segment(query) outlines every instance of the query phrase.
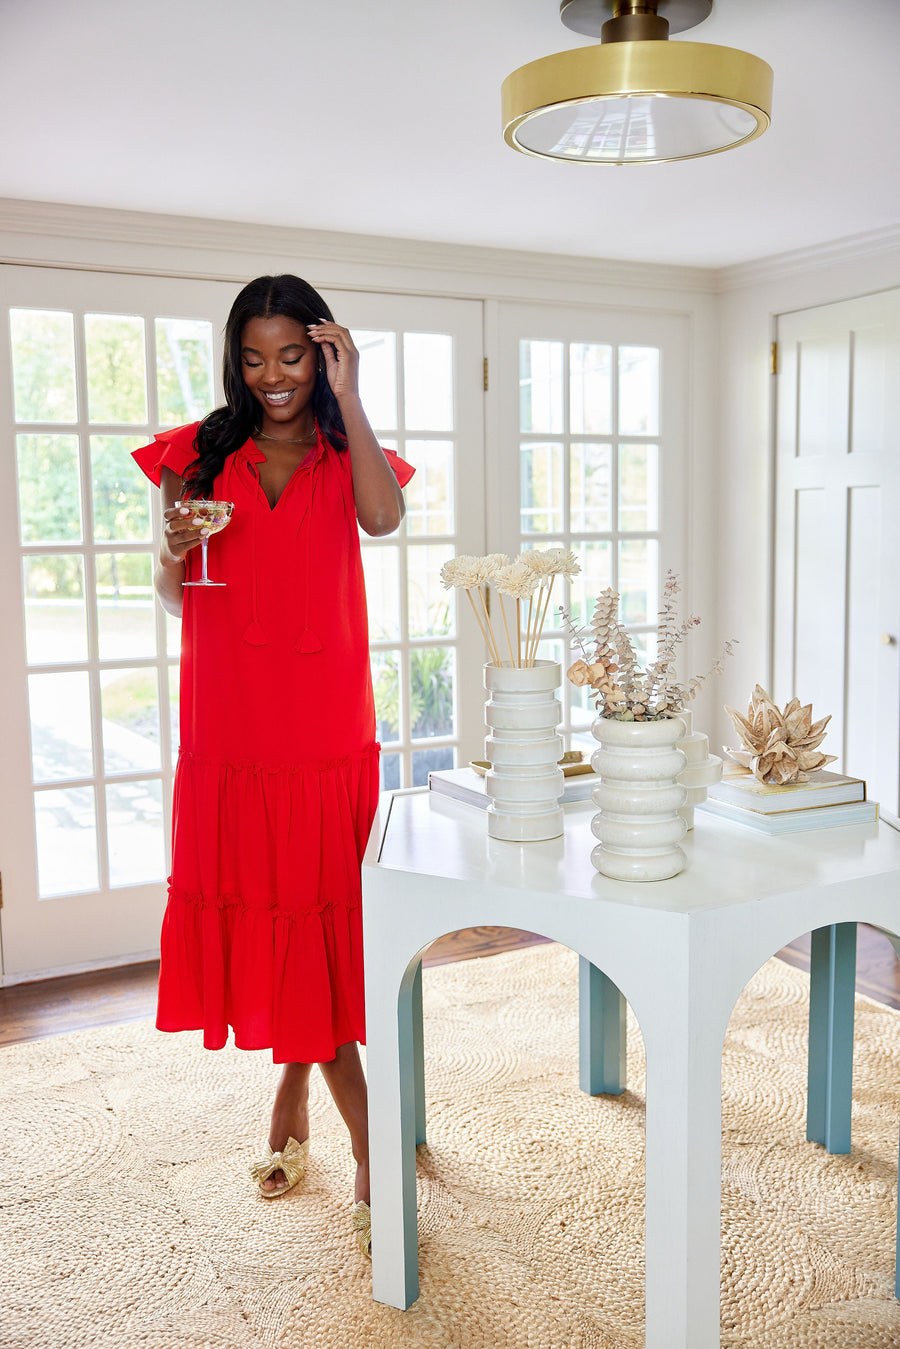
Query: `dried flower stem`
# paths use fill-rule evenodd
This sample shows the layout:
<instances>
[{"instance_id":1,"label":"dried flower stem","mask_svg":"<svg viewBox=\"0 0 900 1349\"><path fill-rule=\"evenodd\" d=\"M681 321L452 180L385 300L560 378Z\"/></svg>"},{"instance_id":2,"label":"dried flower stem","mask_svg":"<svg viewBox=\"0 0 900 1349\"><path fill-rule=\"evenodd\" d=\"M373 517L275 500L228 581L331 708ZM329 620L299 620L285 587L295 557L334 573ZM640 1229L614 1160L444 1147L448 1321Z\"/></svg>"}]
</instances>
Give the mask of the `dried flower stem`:
<instances>
[{"instance_id":1,"label":"dried flower stem","mask_svg":"<svg viewBox=\"0 0 900 1349\"><path fill-rule=\"evenodd\" d=\"M489 642L494 660L498 665L502 663L491 620L487 607L485 597L485 588L479 585L478 590L479 596L489 637Z\"/></svg>"},{"instance_id":2,"label":"dried flower stem","mask_svg":"<svg viewBox=\"0 0 900 1349\"><path fill-rule=\"evenodd\" d=\"M515 665L515 657L513 649L505 609L504 598L502 592L498 592L500 601L501 612L509 651L511 665Z\"/></svg>"},{"instance_id":3,"label":"dried flower stem","mask_svg":"<svg viewBox=\"0 0 900 1349\"><path fill-rule=\"evenodd\" d=\"M536 658L537 649L546 619L555 576L551 574L550 581L541 611L540 595L538 602L539 613L532 645L530 664L533 665Z\"/></svg>"},{"instance_id":4,"label":"dried flower stem","mask_svg":"<svg viewBox=\"0 0 900 1349\"><path fill-rule=\"evenodd\" d=\"M490 649L491 643L475 603L470 589L466 589L465 591L473 610L474 615L482 634L484 641Z\"/></svg>"},{"instance_id":5,"label":"dried flower stem","mask_svg":"<svg viewBox=\"0 0 900 1349\"><path fill-rule=\"evenodd\" d=\"M517 664L520 668L522 665L522 652L521 629L521 600L516 598L516 618L517 640L517 650L518 648Z\"/></svg>"}]
</instances>

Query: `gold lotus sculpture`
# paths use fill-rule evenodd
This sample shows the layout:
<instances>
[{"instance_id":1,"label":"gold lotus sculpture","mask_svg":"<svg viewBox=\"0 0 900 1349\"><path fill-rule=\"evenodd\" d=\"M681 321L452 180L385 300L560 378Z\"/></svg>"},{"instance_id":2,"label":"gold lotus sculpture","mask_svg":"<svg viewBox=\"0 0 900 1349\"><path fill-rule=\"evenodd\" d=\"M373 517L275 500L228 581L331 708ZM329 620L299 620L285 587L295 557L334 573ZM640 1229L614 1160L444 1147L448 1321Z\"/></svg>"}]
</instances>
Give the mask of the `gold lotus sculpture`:
<instances>
[{"instance_id":1,"label":"gold lotus sculpture","mask_svg":"<svg viewBox=\"0 0 900 1349\"><path fill-rule=\"evenodd\" d=\"M725 753L734 761L751 771L759 781L767 784L784 785L809 781L810 775L835 760L836 756L821 753L818 748L824 739L831 714L816 722L812 721L812 704L803 705L795 697L780 711L767 692L758 683L752 693L746 717L730 707L725 707L743 741L740 749L725 748Z\"/></svg>"}]
</instances>

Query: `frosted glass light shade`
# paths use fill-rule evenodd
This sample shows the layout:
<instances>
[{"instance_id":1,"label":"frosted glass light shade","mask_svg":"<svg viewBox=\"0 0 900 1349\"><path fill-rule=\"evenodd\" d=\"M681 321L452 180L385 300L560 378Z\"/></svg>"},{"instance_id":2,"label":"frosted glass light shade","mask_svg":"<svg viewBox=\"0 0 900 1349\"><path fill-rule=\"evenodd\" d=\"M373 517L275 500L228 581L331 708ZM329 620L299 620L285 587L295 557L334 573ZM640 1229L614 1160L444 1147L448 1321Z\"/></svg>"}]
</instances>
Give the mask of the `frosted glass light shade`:
<instances>
[{"instance_id":1,"label":"frosted glass light shade","mask_svg":"<svg viewBox=\"0 0 900 1349\"><path fill-rule=\"evenodd\" d=\"M554 54L517 69L502 84L504 135L508 144L524 153L559 161L618 165L678 160L716 153L752 140L769 127L773 71L763 60L735 49L687 42L643 41L609 43Z\"/></svg>"}]
</instances>

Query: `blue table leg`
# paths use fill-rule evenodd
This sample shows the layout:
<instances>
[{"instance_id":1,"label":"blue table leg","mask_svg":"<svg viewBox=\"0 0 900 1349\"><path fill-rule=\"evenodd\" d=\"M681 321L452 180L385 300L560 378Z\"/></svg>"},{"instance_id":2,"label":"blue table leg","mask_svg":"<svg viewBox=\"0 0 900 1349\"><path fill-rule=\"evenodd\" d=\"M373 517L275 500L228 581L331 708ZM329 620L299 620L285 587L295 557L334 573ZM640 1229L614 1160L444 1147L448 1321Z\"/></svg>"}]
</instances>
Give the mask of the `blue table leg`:
<instances>
[{"instance_id":1,"label":"blue table leg","mask_svg":"<svg viewBox=\"0 0 900 1349\"><path fill-rule=\"evenodd\" d=\"M422 965L420 960L411 986L410 995L410 1007L412 1042L412 1062L415 1097L415 1139L416 1145L426 1142L426 1119L425 1102L422 971Z\"/></svg>"},{"instance_id":2,"label":"blue table leg","mask_svg":"<svg viewBox=\"0 0 900 1349\"><path fill-rule=\"evenodd\" d=\"M895 1281L895 1297L900 1300L900 1216L898 1216L896 1240ZM898 1204L900 1204L900 1172L898 1172ZM900 1208L897 1213L900 1214Z\"/></svg>"},{"instance_id":3,"label":"blue table leg","mask_svg":"<svg viewBox=\"0 0 900 1349\"><path fill-rule=\"evenodd\" d=\"M811 935L807 1139L823 1145L829 1153L849 1153L851 1149L851 1114L856 954L856 923L842 923L814 930Z\"/></svg>"},{"instance_id":4,"label":"blue table leg","mask_svg":"<svg viewBox=\"0 0 900 1349\"><path fill-rule=\"evenodd\" d=\"M626 1085L626 1000L615 984L585 957L579 957L579 1053L580 1087L589 1094L622 1094Z\"/></svg>"}]
</instances>

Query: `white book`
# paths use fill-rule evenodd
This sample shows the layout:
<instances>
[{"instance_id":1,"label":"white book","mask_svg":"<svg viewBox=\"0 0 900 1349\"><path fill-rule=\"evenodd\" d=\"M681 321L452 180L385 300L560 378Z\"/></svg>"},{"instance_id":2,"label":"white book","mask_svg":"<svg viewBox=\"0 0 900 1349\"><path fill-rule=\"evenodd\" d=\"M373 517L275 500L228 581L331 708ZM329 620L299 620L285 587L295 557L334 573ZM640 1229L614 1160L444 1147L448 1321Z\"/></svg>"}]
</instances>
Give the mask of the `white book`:
<instances>
[{"instance_id":1,"label":"white book","mask_svg":"<svg viewBox=\"0 0 900 1349\"><path fill-rule=\"evenodd\" d=\"M722 780L708 788L708 798L765 814L824 807L839 804L866 801L866 785L863 780L823 770L815 772L808 782L779 785L762 783L750 772L735 768L725 770Z\"/></svg>"},{"instance_id":2,"label":"white book","mask_svg":"<svg viewBox=\"0 0 900 1349\"><path fill-rule=\"evenodd\" d=\"M806 809L766 814L707 797L697 808L768 835L774 835L848 825L875 822L878 818L878 803L871 801L860 801Z\"/></svg>"},{"instance_id":3,"label":"white book","mask_svg":"<svg viewBox=\"0 0 900 1349\"><path fill-rule=\"evenodd\" d=\"M486 793L485 778L469 766L457 769L429 772L428 784L431 791L486 810L491 800ZM565 778L565 784L561 799L564 804L573 801L590 800L593 786L599 782L599 777L591 771Z\"/></svg>"}]
</instances>

